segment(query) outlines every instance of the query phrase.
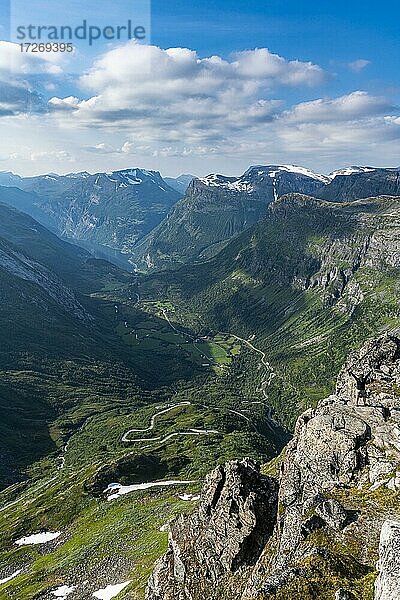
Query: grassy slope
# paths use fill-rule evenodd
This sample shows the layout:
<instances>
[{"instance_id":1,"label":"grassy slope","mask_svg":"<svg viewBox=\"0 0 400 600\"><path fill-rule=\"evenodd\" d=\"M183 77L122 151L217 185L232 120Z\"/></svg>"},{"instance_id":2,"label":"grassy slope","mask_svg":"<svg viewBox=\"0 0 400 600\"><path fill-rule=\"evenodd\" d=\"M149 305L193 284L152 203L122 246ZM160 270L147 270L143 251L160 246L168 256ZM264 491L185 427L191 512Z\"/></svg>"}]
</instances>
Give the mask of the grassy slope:
<instances>
[{"instance_id":1,"label":"grassy slope","mask_svg":"<svg viewBox=\"0 0 400 600\"><path fill-rule=\"evenodd\" d=\"M269 397L281 422L292 427L297 416L302 410L330 392L337 372L349 351L380 330L398 325L400 313L397 299L400 285L400 270L391 264L391 245L395 252L398 227L396 213L399 201L391 199L337 205L297 196L284 199L275 204L266 220L236 239L214 259L206 263L172 273L150 277L144 284L143 295L171 301L175 307L175 318L194 327L217 331L227 331L245 337L254 335L256 345L266 352L276 371L276 376L269 391ZM247 351L245 389L252 392L256 386L258 357ZM359 260L360 249L367 243L376 244L376 254L367 260ZM355 286L362 298L354 302Z\"/></svg>"},{"instance_id":2,"label":"grassy slope","mask_svg":"<svg viewBox=\"0 0 400 600\"><path fill-rule=\"evenodd\" d=\"M262 407L252 407L252 423L230 413L244 400L259 401L260 357L240 343L226 373L222 367L203 370L183 342L186 335L207 335L207 346L223 344L216 332L221 331L247 337L255 334L254 345L265 350L277 373L268 394L281 420L290 426L301 409L326 394L347 351L380 328L396 325L399 272L384 262L367 266L360 263L350 277L362 288L364 297L352 313L330 300L335 298L337 282L312 287L309 282L316 273L334 268L344 271L371 230L383 229L386 235L394 224L382 214L391 206L379 204L340 206L306 201L300 204L280 204L269 221L233 241L215 260L165 276L155 276L136 284L96 263L85 267L99 269L93 280L102 284L91 288L86 301L99 318L98 337L93 339L96 352L102 353L101 340L107 340L110 371L101 358L76 372L77 360L63 366L61 381L50 369L48 390L57 407L64 397L66 410L50 420L51 437L58 447L72 433L64 470L56 472L55 454L29 467L38 487L44 476L55 481L36 492L34 487L9 488L1 496L3 506L17 498L19 503L0 513L0 525L5 533L0 564L15 569L22 565L25 572L7 585L5 598L31 598L55 584L81 582L88 577L102 585L105 572L115 584L131 576L140 596L153 559L165 549L165 535L158 531L161 522L190 505L177 500L177 490L135 493L108 504L100 494L105 485L117 480L127 484L152 478L180 477L199 481L215 463L238 456L251 455L265 460L277 452L284 439L283 432L272 440ZM221 433L196 439L175 437L170 444L122 444L121 437L128 428L146 428L157 407L191 400L191 407L177 409L158 420L153 435L162 436L192 428L215 428ZM59 548L48 547L43 556L34 549L16 550L12 543L16 538L42 529L60 529L71 538L62 538ZM100 570L96 572L91 556L99 557L112 555L115 565L100 561ZM359 216L372 213L368 226L360 227ZM165 313L179 332L168 331ZM138 345L129 331L134 331L145 344ZM321 256L329 251L330 265L324 265ZM341 290L342 302L351 302L351 297ZM16 377L26 376L28 369L17 372ZM53 364L59 376L60 361ZM135 292L142 297L137 305ZM221 350L213 349L221 357Z\"/></svg>"},{"instance_id":3,"label":"grassy slope","mask_svg":"<svg viewBox=\"0 0 400 600\"><path fill-rule=\"evenodd\" d=\"M80 584L88 578L96 589L131 578L141 594L155 558L165 550L166 536L158 527L175 514L191 507L177 498L178 488L133 494L109 504L100 492L113 480L128 484L156 479L181 478L199 482L216 463L248 454L264 461L278 453L286 438L282 430L271 438L262 408L253 410L250 421L234 413L245 397L241 384L242 346L228 336L211 338L196 345L197 329L183 328L178 334L151 303L137 303L135 279L105 262L92 260L86 253L60 241L29 218L0 206L3 224L9 218L9 225L0 226L0 238L22 251L58 274L73 290L95 321L86 325L64 311L39 287L1 270L3 302L0 306L3 344L0 350L1 468L2 485L21 480L0 492L0 580L22 567L21 575L0 588L0 598L32 599L62 582ZM157 421L153 434L142 435L161 437L190 429L213 429L219 433L194 437L175 436L167 443L123 443L122 436L130 428L145 429L158 408L190 401L191 405L172 410ZM63 531L60 544L18 549L14 543L17 538L46 529ZM64 468L60 471L62 449L68 441ZM211 354L210 365L203 366L202 352ZM138 333L140 344L133 340L132 330Z\"/></svg>"}]
</instances>

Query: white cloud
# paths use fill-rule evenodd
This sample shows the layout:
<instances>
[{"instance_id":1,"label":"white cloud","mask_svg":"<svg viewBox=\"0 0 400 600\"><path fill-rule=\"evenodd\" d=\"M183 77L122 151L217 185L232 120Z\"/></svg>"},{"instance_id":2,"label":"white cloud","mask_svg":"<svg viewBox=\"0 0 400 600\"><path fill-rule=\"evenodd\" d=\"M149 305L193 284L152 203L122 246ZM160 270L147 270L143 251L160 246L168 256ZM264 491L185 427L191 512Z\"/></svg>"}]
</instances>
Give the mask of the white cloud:
<instances>
[{"instance_id":1,"label":"white cloud","mask_svg":"<svg viewBox=\"0 0 400 600\"><path fill-rule=\"evenodd\" d=\"M400 151L400 110L385 98L358 91L337 97L323 98L320 91L312 93L312 86L320 86L329 76L318 66L309 62L289 61L264 49L236 53L229 60L216 56L201 59L194 51L183 48L165 50L130 43L111 50L94 61L92 68L74 81L68 78L68 95L54 94L54 82L62 90L62 80L48 72L49 63L41 64L44 85L41 92L53 95L44 107L42 97L32 83L36 67L23 63L24 76L3 75L8 85L2 85L3 96L0 100L0 122L3 150L11 158L7 168L18 170L19 163L26 172L52 170L71 171L70 161L75 160L81 170L97 171L136 166L161 169L165 172L187 171L202 174L216 170L235 174L252 163L295 163L326 171L351 163L377 163L376 156L383 163L391 164ZM289 106L287 100L305 93L311 100Z\"/></svg>"},{"instance_id":2,"label":"white cloud","mask_svg":"<svg viewBox=\"0 0 400 600\"><path fill-rule=\"evenodd\" d=\"M326 75L320 67L310 62L292 61L288 61L276 54L272 54L268 49L263 48L252 51L247 51L236 53L236 60L233 65L237 74L241 75L245 79L253 78L266 81L275 84L291 85L295 86L302 85L311 86L320 84L325 80Z\"/></svg>"},{"instance_id":3,"label":"white cloud","mask_svg":"<svg viewBox=\"0 0 400 600\"><path fill-rule=\"evenodd\" d=\"M363 59L358 59L349 63L348 64L349 69L355 72L360 72L364 69L370 64L371 64L369 60Z\"/></svg>"},{"instance_id":4,"label":"white cloud","mask_svg":"<svg viewBox=\"0 0 400 600\"><path fill-rule=\"evenodd\" d=\"M62 73L62 69L61 65L63 58L62 53L48 52L40 53L22 52L19 44L4 41L0 41L0 76L9 73L19 77L35 74L39 74L58 75Z\"/></svg>"},{"instance_id":5,"label":"white cloud","mask_svg":"<svg viewBox=\"0 0 400 600\"><path fill-rule=\"evenodd\" d=\"M67 151L62 150L60 151L56 151L50 152L46 151L38 152L34 152L29 155L28 159L34 162L39 161L45 159L60 162L62 163L66 161L69 162L74 162L74 157Z\"/></svg>"},{"instance_id":6,"label":"white cloud","mask_svg":"<svg viewBox=\"0 0 400 600\"><path fill-rule=\"evenodd\" d=\"M73 96L67 96L69 97L61 98L55 97L51 98L48 102L49 106L58 110L64 110L68 111L72 109L78 109L81 103L79 99Z\"/></svg>"},{"instance_id":7,"label":"white cloud","mask_svg":"<svg viewBox=\"0 0 400 600\"><path fill-rule=\"evenodd\" d=\"M360 119L389 112L395 109L392 104L382 97L370 96L367 92L361 91L356 91L347 95L334 99L318 99L313 101L301 103L296 106L291 110L286 112L284 115L285 120L295 123L320 122L340 122Z\"/></svg>"},{"instance_id":8,"label":"white cloud","mask_svg":"<svg viewBox=\"0 0 400 600\"><path fill-rule=\"evenodd\" d=\"M108 52L95 61L92 69L80 78L80 87L90 95L89 99L72 97L50 99L49 108L60 113L59 118L64 120L62 113L69 112L68 123L72 126L77 123L92 127L119 128L123 124L141 138L168 142L180 140L184 134L188 141L197 144L216 138L221 139L233 131L257 126L261 123L271 121L283 103L269 96L283 87L313 86L323 82L327 75L320 67L309 62L289 61L264 49L236 53L229 61L217 56L202 59L193 51L183 48L163 50L154 46L144 46L131 42Z\"/></svg>"},{"instance_id":9,"label":"white cloud","mask_svg":"<svg viewBox=\"0 0 400 600\"><path fill-rule=\"evenodd\" d=\"M168 147L164 147L153 151L152 156L156 158L162 157L164 158L169 157L177 157L200 156L209 156L217 153L221 149L217 147L203 146L182 147L174 146L170 146Z\"/></svg>"}]
</instances>

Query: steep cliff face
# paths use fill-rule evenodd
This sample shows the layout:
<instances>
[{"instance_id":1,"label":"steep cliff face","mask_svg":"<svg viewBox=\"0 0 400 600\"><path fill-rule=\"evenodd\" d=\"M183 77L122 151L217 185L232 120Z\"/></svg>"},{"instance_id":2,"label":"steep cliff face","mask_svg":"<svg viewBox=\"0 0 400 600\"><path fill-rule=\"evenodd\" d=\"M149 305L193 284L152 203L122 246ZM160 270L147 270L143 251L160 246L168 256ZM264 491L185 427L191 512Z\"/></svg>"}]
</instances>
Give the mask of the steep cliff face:
<instances>
[{"instance_id":1,"label":"steep cliff face","mask_svg":"<svg viewBox=\"0 0 400 600\"><path fill-rule=\"evenodd\" d=\"M400 378L400 340L394 336L385 336L368 343L358 352L350 356L338 379L336 393L302 415L297 424L294 438L288 447L281 468L279 500L279 518L272 546L274 558L270 561L271 546L260 560L245 590L244 597L293 598L312 598L313 588L318 590L322 598L328 598L341 588L359 598L371 598L381 526L385 520L397 518L400 511L398 473L400 469L400 401L398 393Z\"/></svg>"},{"instance_id":2,"label":"steep cliff face","mask_svg":"<svg viewBox=\"0 0 400 600\"><path fill-rule=\"evenodd\" d=\"M319 193L319 197L328 200L336 202L346 202L367 197L384 195L397 196L400 194L400 173L399 169L370 168L366 167L364 168L351 168L338 171L331 174L332 180L328 185L322 188Z\"/></svg>"},{"instance_id":3,"label":"steep cliff face","mask_svg":"<svg viewBox=\"0 0 400 600\"><path fill-rule=\"evenodd\" d=\"M110 173L99 173L92 175L85 172L62 176L50 175L39 177L22 178L12 184L21 189L0 188L0 196L3 202L26 212L64 238L69 239L86 247L99 256L110 259L118 264L129 266L129 257L134 244L158 225L181 196L179 192L169 187L158 172L141 169L129 169Z\"/></svg>"},{"instance_id":4,"label":"steep cliff face","mask_svg":"<svg viewBox=\"0 0 400 600\"><path fill-rule=\"evenodd\" d=\"M312 195L317 195L330 179L299 167L270 165L250 167L241 177L229 177L213 174L201 179L194 179L189 186L183 199L177 203L167 218L135 248L135 260L140 267L148 270L171 268L198 258L205 258L216 255L230 239L249 228L265 216L269 205L280 196L294 192Z\"/></svg>"},{"instance_id":5,"label":"steep cliff face","mask_svg":"<svg viewBox=\"0 0 400 600\"><path fill-rule=\"evenodd\" d=\"M22 253L16 250L0 238L0 270L3 270L19 279L36 284L40 288L54 301L67 312L81 321L88 323L92 322L92 318L77 299L73 291L64 284L60 278L45 267Z\"/></svg>"},{"instance_id":6,"label":"steep cliff face","mask_svg":"<svg viewBox=\"0 0 400 600\"><path fill-rule=\"evenodd\" d=\"M235 563L238 547L231 529L232 513L227 504L218 513L217 520L209 498L210 491L218 488L218 483L210 486L218 471L213 474L206 484L198 511L188 519L182 518L171 527L168 553L158 565L149 584L148 600L164 599L227 598L285 600L373 599L384 600L398 600L400 587L398 555L400 504L400 340L396 335L386 335L365 345L360 351L351 355L338 377L336 393L302 415L298 421L293 439L280 459L279 480L268 479L268 498L274 498L275 486L279 486L277 514L274 501L254 518L254 513L242 502L240 523L252 522L251 537L266 542L254 568L250 566L258 555L257 544L242 544L239 561ZM236 468L226 465L223 472L231 472L222 485L224 498L228 498L244 484ZM250 497L252 481L256 482L255 494L260 491L260 479L247 479L246 497ZM234 573L234 565L243 567L232 588L232 579L223 576ZM224 575L219 579L206 571L210 564L212 574L219 571ZM377 561L380 551L379 577L375 585ZM275 521L274 533L270 537L271 521ZM223 585L224 592L218 592L216 583ZM227 553L231 560L223 562Z\"/></svg>"}]
</instances>

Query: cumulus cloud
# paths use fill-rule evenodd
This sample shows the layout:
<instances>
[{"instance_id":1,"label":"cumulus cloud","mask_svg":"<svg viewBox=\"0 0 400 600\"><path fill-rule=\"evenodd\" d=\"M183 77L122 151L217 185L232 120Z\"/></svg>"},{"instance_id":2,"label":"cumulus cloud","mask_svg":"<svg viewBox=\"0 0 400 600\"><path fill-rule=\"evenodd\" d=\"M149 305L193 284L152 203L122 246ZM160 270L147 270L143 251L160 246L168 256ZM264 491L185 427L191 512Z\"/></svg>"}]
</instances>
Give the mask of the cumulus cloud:
<instances>
[{"instance_id":1,"label":"cumulus cloud","mask_svg":"<svg viewBox=\"0 0 400 600\"><path fill-rule=\"evenodd\" d=\"M334 99L318 99L313 101L300 103L291 110L284 113L284 119L292 123L333 122L340 122L352 120L356 120L375 115L381 115L397 109L383 97L371 96L366 91L356 91L347 95Z\"/></svg>"},{"instance_id":2,"label":"cumulus cloud","mask_svg":"<svg viewBox=\"0 0 400 600\"><path fill-rule=\"evenodd\" d=\"M85 149L89 152L97 154L123 154L127 155L135 151L136 148L133 142L126 141L120 146L115 146L104 142L100 142L90 146L85 146Z\"/></svg>"},{"instance_id":3,"label":"cumulus cloud","mask_svg":"<svg viewBox=\"0 0 400 600\"><path fill-rule=\"evenodd\" d=\"M320 67L310 62L303 62L296 60L292 61L288 61L276 54L272 54L268 49L263 48L252 51L247 51L236 53L236 60L233 64L236 73L246 79L253 78L274 84L294 85L295 86L301 85L312 86L322 83L325 79L326 75Z\"/></svg>"},{"instance_id":4,"label":"cumulus cloud","mask_svg":"<svg viewBox=\"0 0 400 600\"><path fill-rule=\"evenodd\" d=\"M61 115L70 112L71 123L80 123L88 126L119 127L124 124L145 138L169 141L181 139L183 134L195 143L206 142L212 137L220 138L238 129L255 127L262 123L271 121L282 106L282 102L269 96L282 87L314 86L322 83L327 76L319 66L308 62L288 61L266 49L260 49L237 53L228 61L217 56L202 59L195 52L185 48L175 48L164 50L154 46L145 46L130 42L124 46L115 48L100 57L89 71L80 78L80 85L89 98L79 99L75 97L60 98L56 96L49 101L49 108Z\"/></svg>"},{"instance_id":5,"label":"cumulus cloud","mask_svg":"<svg viewBox=\"0 0 400 600\"><path fill-rule=\"evenodd\" d=\"M42 53L21 52L20 45L10 42L0 41L0 77L4 77L7 74L11 73L20 77L36 74L58 75L62 73L61 63L63 59L61 53L48 52Z\"/></svg>"},{"instance_id":6,"label":"cumulus cloud","mask_svg":"<svg viewBox=\"0 0 400 600\"><path fill-rule=\"evenodd\" d=\"M259 49L237 53L226 59L216 56L202 58L187 48L163 49L130 43L110 50L94 61L92 68L73 81L67 80L68 95L55 94L54 83L62 90L62 78L52 73L52 68L61 66L47 62L33 65L23 54L19 78L9 70L0 52L0 82L3 95L0 99L0 116L4 116L4 147L19 160L36 161L42 170L57 168L59 163L76 159L80 169L96 170L141 164L149 168L172 165L188 172L232 171L253 163L297 163L320 169L329 170L348 163L374 163L376 155L388 163L400 150L400 110L385 98L359 90L337 97L321 97L320 86L329 78L323 69L314 63L288 60L265 49ZM40 73L45 83L39 92L33 84L33 73ZM287 101L302 94L314 99L291 105ZM44 108L42 96L47 95L49 99Z\"/></svg>"}]
</instances>

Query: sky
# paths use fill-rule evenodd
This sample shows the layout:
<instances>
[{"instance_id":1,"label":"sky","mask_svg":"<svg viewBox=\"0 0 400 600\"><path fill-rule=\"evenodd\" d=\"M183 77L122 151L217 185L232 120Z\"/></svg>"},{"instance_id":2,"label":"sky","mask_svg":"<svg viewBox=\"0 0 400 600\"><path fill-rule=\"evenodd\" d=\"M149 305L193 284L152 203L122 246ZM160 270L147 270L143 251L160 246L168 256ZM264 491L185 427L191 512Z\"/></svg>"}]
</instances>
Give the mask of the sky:
<instances>
[{"instance_id":1,"label":"sky","mask_svg":"<svg viewBox=\"0 0 400 600\"><path fill-rule=\"evenodd\" d=\"M90 0L84 4L79 0L48 1L0 0L0 170L9 170L26 176L50 172L99 171L138 167L159 170L165 175L222 173L237 176L253 164L297 164L325 173L349 165L400 166L399 6L397 2L324 1L238 0L152 0ZM101 37L93 41L72 39L73 52L22 52L16 27L24 27L26 42L28 24L57 27L82 25L115 28L128 22L146 32L143 39L126 40L123 28L120 41Z\"/></svg>"}]
</instances>

